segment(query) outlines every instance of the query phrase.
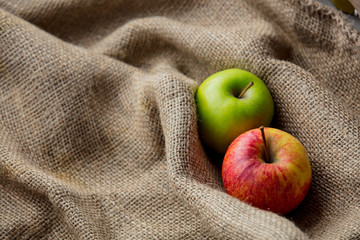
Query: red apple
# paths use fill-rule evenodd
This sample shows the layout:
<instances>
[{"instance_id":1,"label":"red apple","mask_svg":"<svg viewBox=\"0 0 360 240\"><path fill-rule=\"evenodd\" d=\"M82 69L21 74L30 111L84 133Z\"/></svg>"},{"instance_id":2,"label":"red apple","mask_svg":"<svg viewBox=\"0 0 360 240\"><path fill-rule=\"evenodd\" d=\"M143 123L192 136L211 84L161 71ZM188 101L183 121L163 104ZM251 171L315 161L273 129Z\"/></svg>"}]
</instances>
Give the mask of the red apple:
<instances>
[{"instance_id":1,"label":"red apple","mask_svg":"<svg viewBox=\"0 0 360 240\"><path fill-rule=\"evenodd\" d=\"M306 195L310 186L312 178L311 168L307 153L304 147L296 138L285 132L278 129L261 127L261 128L250 130L237 137L231 144L227 150L224 159L222 167L222 175L223 183L227 193L241 200L261 209L268 210L280 214L286 214L293 210L302 202Z\"/></svg>"}]
</instances>

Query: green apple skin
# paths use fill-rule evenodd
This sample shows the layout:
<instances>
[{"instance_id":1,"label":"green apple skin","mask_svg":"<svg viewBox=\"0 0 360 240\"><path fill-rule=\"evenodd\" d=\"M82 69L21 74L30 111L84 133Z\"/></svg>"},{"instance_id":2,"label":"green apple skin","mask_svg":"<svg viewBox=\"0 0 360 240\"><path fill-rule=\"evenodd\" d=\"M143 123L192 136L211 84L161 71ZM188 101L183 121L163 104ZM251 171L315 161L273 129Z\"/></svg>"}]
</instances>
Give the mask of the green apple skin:
<instances>
[{"instance_id":1,"label":"green apple skin","mask_svg":"<svg viewBox=\"0 0 360 240\"><path fill-rule=\"evenodd\" d=\"M355 10L352 4L347 0L332 0L332 4L333 3L335 7L344 12L350 14L354 14L354 10Z\"/></svg>"},{"instance_id":2,"label":"green apple skin","mask_svg":"<svg viewBox=\"0 0 360 240\"><path fill-rule=\"evenodd\" d=\"M262 126L269 126L272 120L274 112L274 105L272 97L266 85L257 77L249 72L239 69L228 69L216 73L208 77L199 87L196 93L196 99L199 129L200 136L205 144L217 152L224 154L232 141L241 134L249 130ZM237 98L241 92L251 81L254 85L250 87L241 98Z\"/></svg>"}]
</instances>

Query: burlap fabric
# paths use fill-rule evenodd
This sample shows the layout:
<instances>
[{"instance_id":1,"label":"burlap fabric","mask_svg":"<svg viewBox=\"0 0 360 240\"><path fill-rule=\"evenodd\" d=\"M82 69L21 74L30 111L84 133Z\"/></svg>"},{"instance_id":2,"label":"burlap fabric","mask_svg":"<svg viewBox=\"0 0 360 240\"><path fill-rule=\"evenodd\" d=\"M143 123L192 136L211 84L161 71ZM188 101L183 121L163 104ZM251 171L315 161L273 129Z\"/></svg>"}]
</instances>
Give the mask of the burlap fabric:
<instances>
[{"instance_id":1,"label":"burlap fabric","mask_svg":"<svg viewBox=\"0 0 360 240\"><path fill-rule=\"evenodd\" d=\"M360 104L360 49L359 33L349 25L341 14L317 3L305 0L183 1L45 0L0 0L0 239L354 239L360 239L360 138L359 134ZM292 134L300 140L308 151L313 171L312 187L304 203L295 211L284 217L249 206L226 194L222 186L220 167L221 156L215 156L202 146L197 130L197 118L194 97L197 86L210 74L228 68L239 68L247 70L263 79L275 100L276 114L273 125Z\"/></svg>"}]
</instances>

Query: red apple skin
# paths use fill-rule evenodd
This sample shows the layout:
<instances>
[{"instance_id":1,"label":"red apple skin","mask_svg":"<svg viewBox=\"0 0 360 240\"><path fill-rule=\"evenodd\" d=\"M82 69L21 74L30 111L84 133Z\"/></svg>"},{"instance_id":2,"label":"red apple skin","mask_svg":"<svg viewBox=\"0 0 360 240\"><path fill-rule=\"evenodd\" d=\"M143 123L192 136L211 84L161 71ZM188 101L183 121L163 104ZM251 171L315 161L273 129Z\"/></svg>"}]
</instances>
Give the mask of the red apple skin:
<instances>
[{"instance_id":1,"label":"red apple skin","mask_svg":"<svg viewBox=\"0 0 360 240\"><path fill-rule=\"evenodd\" d=\"M236 138L231 144L226 152L222 167L222 175L223 183L227 193L258 208L271 211L281 215L285 215L297 207L304 199L310 187L312 178L312 173L310 163L305 149L301 143L295 138L286 132L273 128L264 128L266 142L270 158L272 162L268 163L264 162L266 158L264 145L260 129L255 129L247 131Z\"/></svg>"}]
</instances>

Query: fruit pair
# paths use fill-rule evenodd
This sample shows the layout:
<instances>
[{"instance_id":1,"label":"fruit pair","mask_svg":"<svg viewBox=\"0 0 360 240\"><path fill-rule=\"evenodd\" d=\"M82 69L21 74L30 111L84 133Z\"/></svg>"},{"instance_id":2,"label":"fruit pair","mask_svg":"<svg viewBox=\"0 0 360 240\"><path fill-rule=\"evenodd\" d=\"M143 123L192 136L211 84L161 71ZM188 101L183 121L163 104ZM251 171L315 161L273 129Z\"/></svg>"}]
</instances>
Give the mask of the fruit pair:
<instances>
[{"instance_id":1,"label":"fruit pair","mask_svg":"<svg viewBox=\"0 0 360 240\"><path fill-rule=\"evenodd\" d=\"M196 94L197 111L199 120L199 133L204 143L216 151L225 155L222 167L222 173L223 183L227 193L254 206L281 214L286 214L298 206L305 197L310 186L312 176L311 169L306 150L298 140L286 132L277 129L261 127L270 125L274 111L274 105L272 97L266 85L256 76L246 71L238 69L229 69L214 74L205 80L199 87Z\"/></svg>"}]
</instances>

